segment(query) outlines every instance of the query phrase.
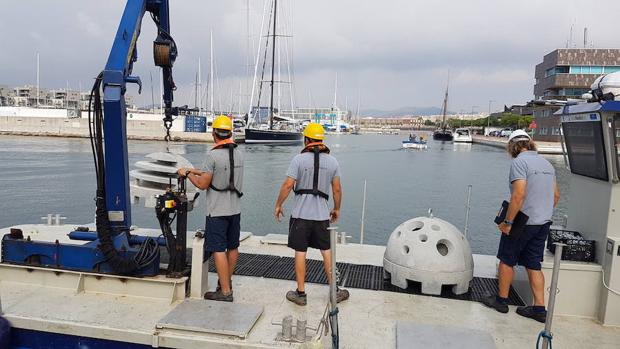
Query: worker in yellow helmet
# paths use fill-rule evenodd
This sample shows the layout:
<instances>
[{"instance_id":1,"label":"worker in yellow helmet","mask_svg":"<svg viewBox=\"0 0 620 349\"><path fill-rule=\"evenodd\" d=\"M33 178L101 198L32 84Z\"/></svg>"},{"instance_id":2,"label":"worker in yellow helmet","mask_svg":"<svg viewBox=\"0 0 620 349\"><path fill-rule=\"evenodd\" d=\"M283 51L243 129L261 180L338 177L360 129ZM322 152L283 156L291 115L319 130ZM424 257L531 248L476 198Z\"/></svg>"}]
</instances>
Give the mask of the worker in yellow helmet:
<instances>
[{"instance_id":1,"label":"worker in yellow helmet","mask_svg":"<svg viewBox=\"0 0 620 349\"><path fill-rule=\"evenodd\" d=\"M232 120L227 116L221 115L214 120L212 126L213 130L212 135L216 145L207 154L204 169L187 169L183 168L178 170L179 175L186 176L197 187L206 191L206 223L205 252L213 255L216 269L219 279L217 288L215 292L208 292L204 295L204 299L233 302L232 276L239 255L238 250L240 235L240 200L243 194L241 191L242 187L244 157L233 140L233 127Z\"/></svg>"},{"instance_id":2,"label":"worker in yellow helmet","mask_svg":"<svg viewBox=\"0 0 620 349\"><path fill-rule=\"evenodd\" d=\"M323 126L317 123L309 123L303 132L305 145L301 153L295 156L290 165L276 201L274 213L276 220L280 222L284 215L283 204L292 190L295 194L295 202L290 216L289 227L288 246L295 250L295 270L297 285L297 289L286 294L286 299L300 306L307 305L307 297L305 291L306 255L308 247L319 249L323 257L324 267L328 280L331 280L331 263L329 225L337 221L340 215L340 208L342 196L339 165L335 157L331 155L328 147L324 144L325 132ZM340 302L349 298L349 291L338 288L336 301ZM330 190L333 196L333 210L329 210L328 206Z\"/></svg>"}]
</instances>

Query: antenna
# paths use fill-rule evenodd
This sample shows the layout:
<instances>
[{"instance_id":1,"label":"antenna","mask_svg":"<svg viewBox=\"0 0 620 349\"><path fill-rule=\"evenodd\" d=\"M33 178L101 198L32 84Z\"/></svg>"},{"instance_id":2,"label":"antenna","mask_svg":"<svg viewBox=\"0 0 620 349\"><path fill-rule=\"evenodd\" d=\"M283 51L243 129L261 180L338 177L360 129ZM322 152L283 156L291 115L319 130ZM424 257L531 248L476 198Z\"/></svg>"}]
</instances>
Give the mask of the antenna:
<instances>
[{"instance_id":1,"label":"antenna","mask_svg":"<svg viewBox=\"0 0 620 349\"><path fill-rule=\"evenodd\" d=\"M586 48L587 48L588 44L588 29L586 26L584 29L583 47Z\"/></svg>"}]
</instances>

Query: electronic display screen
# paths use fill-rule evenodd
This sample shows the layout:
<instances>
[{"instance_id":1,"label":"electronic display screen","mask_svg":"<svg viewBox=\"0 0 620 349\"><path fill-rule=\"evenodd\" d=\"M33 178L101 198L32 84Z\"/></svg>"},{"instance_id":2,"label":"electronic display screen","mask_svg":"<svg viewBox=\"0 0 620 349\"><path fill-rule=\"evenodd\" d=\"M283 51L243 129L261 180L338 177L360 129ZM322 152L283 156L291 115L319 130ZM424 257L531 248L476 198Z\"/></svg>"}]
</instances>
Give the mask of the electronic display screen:
<instances>
[{"instance_id":1,"label":"electronic display screen","mask_svg":"<svg viewBox=\"0 0 620 349\"><path fill-rule=\"evenodd\" d=\"M572 173L600 180L608 181L608 170L601 121L584 121L582 122L563 122L562 124L567 153L569 158L570 168Z\"/></svg>"}]
</instances>

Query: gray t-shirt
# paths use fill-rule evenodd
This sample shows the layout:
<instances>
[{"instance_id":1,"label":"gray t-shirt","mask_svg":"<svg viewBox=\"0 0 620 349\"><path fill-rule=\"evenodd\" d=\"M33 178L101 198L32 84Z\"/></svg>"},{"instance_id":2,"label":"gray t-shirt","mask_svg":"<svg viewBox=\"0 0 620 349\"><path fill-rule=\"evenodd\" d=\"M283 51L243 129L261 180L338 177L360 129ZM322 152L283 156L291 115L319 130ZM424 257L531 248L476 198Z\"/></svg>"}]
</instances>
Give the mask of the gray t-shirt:
<instances>
[{"instance_id":1,"label":"gray t-shirt","mask_svg":"<svg viewBox=\"0 0 620 349\"><path fill-rule=\"evenodd\" d=\"M512 192L512 183L516 180L526 180L526 196L521 211L530 217L526 225L541 225L551 221L554 208L554 200L555 170L549 162L534 151L524 151L517 156L512 162L509 175L511 194Z\"/></svg>"},{"instance_id":2,"label":"gray t-shirt","mask_svg":"<svg viewBox=\"0 0 620 349\"><path fill-rule=\"evenodd\" d=\"M295 201L291 215L294 218L299 218L308 220L321 221L329 220L329 212L328 201L324 198L309 194L303 194L301 195L295 195ZM306 152L295 156L292 161L287 172L287 176L295 180L297 189L313 189L314 161L314 153L310 152ZM332 181L335 177L340 177L340 171L338 162L334 157L326 153L321 153L319 160L319 174L318 189L331 197L332 193L331 185Z\"/></svg>"},{"instance_id":3,"label":"gray t-shirt","mask_svg":"<svg viewBox=\"0 0 620 349\"><path fill-rule=\"evenodd\" d=\"M217 217L234 215L241 213L240 204L240 199L236 193L231 191L223 191L221 192L210 189L206 189L206 212L207 216ZM228 187L230 176L230 170L229 149L224 148L222 149L213 149L207 152L206 160L203 169L205 172L213 174L212 181L212 185L219 189L223 189ZM234 159L235 167L234 171L235 183L235 187L242 192L244 167L243 169L244 159L243 153L237 148L234 149Z\"/></svg>"}]
</instances>

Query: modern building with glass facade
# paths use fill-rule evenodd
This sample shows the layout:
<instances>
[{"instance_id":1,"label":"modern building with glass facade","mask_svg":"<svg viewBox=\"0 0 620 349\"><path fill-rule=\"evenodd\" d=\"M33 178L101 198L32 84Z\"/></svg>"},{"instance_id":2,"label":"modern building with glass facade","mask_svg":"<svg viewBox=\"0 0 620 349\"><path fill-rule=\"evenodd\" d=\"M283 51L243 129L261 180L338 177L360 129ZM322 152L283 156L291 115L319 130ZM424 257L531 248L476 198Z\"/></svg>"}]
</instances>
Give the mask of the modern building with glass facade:
<instances>
[{"instance_id":1,"label":"modern building with glass facade","mask_svg":"<svg viewBox=\"0 0 620 349\"><path fill-rule=\"evenodd\" d=\"M536 66L534 92L535 100L563 100L571 98L578 98L583 94L589 91L591 85L598 76L609 73L620 71L620 49L572 48L574 49L557 49L545 55L542 62ZM535 131L534 138L541 141L560 141L560 122L559 117L552 114L560 107L547 105L534 108L533 114L537 127Z\"/></svg>"}]
</instances>

